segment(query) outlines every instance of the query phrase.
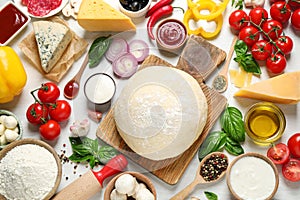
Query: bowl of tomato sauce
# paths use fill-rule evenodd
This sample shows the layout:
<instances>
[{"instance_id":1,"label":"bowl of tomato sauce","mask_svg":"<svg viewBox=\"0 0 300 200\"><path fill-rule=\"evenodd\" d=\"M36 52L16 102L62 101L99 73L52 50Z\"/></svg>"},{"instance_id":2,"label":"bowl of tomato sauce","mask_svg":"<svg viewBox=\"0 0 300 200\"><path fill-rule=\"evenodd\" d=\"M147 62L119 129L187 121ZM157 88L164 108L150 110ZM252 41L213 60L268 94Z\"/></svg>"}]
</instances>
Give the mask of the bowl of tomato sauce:
<instances>
[{"instance_id":1,"label":"bowl of tomato sauce","mask_svg":"<svg viewBox=\"0 0 300 200\"><path fill-rule=\"evenodd\" d=\"M31 18L17 7L13 2L9 1L7 3L3 5L0 9L0 26L2 30L0 36L0 46L5 46L25 28L28 24L30 22Z\"/></svg>"}]
</instances>

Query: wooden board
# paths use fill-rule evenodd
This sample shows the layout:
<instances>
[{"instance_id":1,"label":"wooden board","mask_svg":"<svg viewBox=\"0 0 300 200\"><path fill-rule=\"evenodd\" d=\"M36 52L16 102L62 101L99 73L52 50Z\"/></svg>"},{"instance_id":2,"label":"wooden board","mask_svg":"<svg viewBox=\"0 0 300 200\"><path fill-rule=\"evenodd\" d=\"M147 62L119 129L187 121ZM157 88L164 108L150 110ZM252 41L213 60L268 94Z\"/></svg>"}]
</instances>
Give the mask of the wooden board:
<instances>
[{"instance_id":1,"label":"wooden board","mask_svg":"<svg viewBox=\"0 0 300 200\"><path fill-rule=\"evenodd\" d=\"M151 172L159 178L169 184L176 184L186 169L188 165L198 150L198 149L221 114L226 106L227 102L226 98L207 86L204 82L205 78L207 78L211 72L205 73L203 77L199 72L199 69L192 67L190 62L186 61L184 54L192 41L193 46L195 41L200 38L191 37L181 55L178 62L177 66L173 66L159 57L151 55L144 61L141 67L142 68L153 66L158 66L175 67L191 74L198 82L207 98L208 106L208 115L207 122L202 133L189 149L182 154L174 158L158 161L149 160L133 152L127 145L118 133L113 116L113 108L109 111L98 127L96 135L106 143L112 146L132 160L147 170ZM209 48L210 54L214 63L208 70L216 69L219 64L225 60L226 54L224 51L206 42L205 43L206 47Z\"/></svg>"}]
</instances>

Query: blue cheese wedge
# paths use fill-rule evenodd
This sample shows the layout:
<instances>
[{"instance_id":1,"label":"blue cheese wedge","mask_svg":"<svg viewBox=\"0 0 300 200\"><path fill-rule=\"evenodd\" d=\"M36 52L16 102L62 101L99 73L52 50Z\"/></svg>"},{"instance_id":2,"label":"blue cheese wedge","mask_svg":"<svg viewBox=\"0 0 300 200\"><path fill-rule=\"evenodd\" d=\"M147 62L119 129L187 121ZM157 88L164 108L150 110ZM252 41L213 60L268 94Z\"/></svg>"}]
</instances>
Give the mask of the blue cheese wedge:
<instances>
[{"instance_id":1,"label":"blue cheese wedge","mask_svg":"<svg viewBox=\"0 0 300 200\"><path fill-rule=\"evenodd\" d=\"M72 34L69 28L62 24L54 22L48 21L37 21L33 22L33 26L36 40L42 69L47 73L54 67L57 62L61 57L72 39Z\"/></svg>"}]
</instances>

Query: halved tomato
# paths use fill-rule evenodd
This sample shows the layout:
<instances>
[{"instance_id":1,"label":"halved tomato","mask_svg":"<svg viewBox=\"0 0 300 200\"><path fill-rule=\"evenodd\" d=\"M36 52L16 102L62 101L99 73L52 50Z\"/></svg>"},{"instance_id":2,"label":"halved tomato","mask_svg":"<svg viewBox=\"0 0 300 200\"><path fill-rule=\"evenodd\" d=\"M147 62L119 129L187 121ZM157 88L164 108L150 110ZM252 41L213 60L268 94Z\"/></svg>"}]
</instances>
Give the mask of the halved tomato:
<instances>
[{"instance_id":1,"label":"halved tomato","mask_svg":"<svg viewBox=\"0 0 300 200\"><path fill-rule=\"evenodd\" d=\"M300 181L300 161L296 159L292 158L288 161L288 162L283 165L282 169L282 173L285 178L290 181L295 182Z\"/></svg>"},{"instance_id":2,"label":"halved tomato","mask_svg":"<svg viewBox=\"0 0 300 200\"><path fill-rule=\"evenodd\" d=\"M268 157L271 159L274 164L281 164L285 163L289 160L290 154L290 153L289 149L287 145L283 143L279 143L275 145L274 145L268 149L267 156Z\"/></svg>"}]
</instances>

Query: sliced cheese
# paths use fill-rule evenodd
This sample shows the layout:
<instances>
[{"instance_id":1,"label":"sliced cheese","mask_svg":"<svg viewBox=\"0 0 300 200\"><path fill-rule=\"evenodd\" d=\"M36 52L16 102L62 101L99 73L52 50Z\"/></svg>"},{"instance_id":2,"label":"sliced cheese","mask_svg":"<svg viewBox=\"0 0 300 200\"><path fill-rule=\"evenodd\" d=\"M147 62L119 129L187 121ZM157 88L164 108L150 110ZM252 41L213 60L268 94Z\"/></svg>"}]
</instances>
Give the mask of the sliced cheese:
<instances>
[{"instance_id":1,"label":"sliced cheese","mask_svg":"<svg viewBox=\"0 0 300 200\"><path fill-rule=\"evenodd\" d=\"M252 77L252 73L249 73L245 71L240 67L238 70L232 70L234 69L229 70L230 77L231 83L233 83L235 86L240 88L243 87L247 86L251 84Z\"/></svg>"},{"instance_id":2,"label":"sliced cheese","mask_svg":"<svg viewBox=\"0 0 300 200\"><path fill-rule=\"evenodd\" d=\"M276 103L289 104L296 104L300 99L300 71L294 72L287 73L265 80L255 83L246 87L242 88L237 92L234 95L238 97L243 97L255 99L272 102Z\"/></svg>"},{"instance_id":3,"label":"sliced cheese","mask_svg":"<svg viewBox=\"0 0 300 200\"><path fill-rule=\"evenodd\" d=\"M122 13L118 11L102 0L83 0L78 13L77 20L80 26L89 31L114 31L118 32L125 31L135 30L136 28L131 19Z\"/></svg>"},{"instance_id":4,"label":"sliced cheese","mask_svg":"<svg viewBox=\"0 0 300 200\"><path fill-rule=\"evenodd\" d=\"M122 91L115 105L114 112L114 117L119 134L133 151L142 156L152 160L161 160L178 156L188 149L200 135L206 123L208 106L204 93L196 80L188 74L180 70L167 67L157 66L152 66L141 70L132 77L130 79L128 83Z\"/></svg>"},{"instance_id":5,"label":"sliced cheese","mask_svg":"<svg viewBox=\"0 0 300 200\"><path fill-rule=\"evenodd\" d=\"M61 57L72 39L72 34L69 28L62 24L54 22L48 21L34 21L33 24L34 31L38 49L39 55L41 62L42 69L47 73L54 67L57 62Z\"/></svg>"}]
</instances>

